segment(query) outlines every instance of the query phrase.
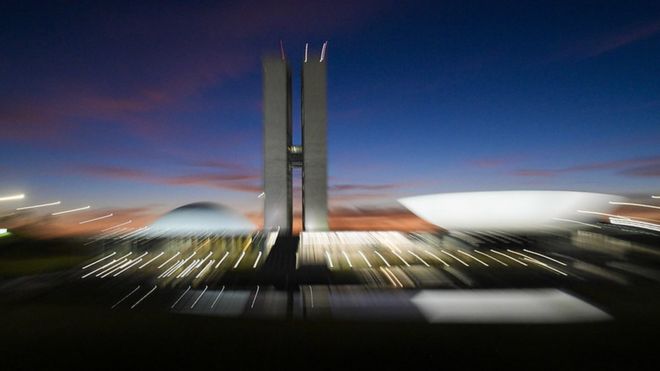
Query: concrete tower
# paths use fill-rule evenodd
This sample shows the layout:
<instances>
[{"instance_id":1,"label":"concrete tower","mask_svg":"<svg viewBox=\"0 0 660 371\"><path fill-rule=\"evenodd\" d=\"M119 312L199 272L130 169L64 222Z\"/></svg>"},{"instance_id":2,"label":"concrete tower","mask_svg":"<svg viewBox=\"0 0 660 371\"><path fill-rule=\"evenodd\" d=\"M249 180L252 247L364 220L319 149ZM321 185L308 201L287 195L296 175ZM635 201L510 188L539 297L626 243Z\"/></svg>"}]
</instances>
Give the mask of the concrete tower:
<instances>
[{"instance_id":1,"label":"concrete tower","mask_svg":"<svg viewBox=\"0 0 660 371\"><path fill-rule=\"evenodd\" d=\"M324 43L320 52L311 54L306 44L302 72L302 100L301 104L302 130L302 145L292 145L291 102L291 76L289 67L282 48L280 57L267 56L263 58L264 130L264 230L279 229L281 233L290 234L292 227L292 167L302 167L303 186L303 230L312 231L323 231L328 229L327 214L327 110L326 53L327 43Z\"/></svg>"}]
</instances>

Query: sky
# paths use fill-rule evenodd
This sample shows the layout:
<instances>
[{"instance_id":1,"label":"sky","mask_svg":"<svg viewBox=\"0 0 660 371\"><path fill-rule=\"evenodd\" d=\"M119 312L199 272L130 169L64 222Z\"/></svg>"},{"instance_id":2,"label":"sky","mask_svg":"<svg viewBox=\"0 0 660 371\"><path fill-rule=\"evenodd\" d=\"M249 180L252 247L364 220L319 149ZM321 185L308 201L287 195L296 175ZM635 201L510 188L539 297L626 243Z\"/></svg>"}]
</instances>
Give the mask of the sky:
<instances>
[{"instance_id":1,"label":"sky","mask_svg":"<svg viewBox=\"0 0 660 371\"><path fill-rule=\"evenodd\" d=\"M652 1L247 1L233 2L206 1L76 2L3 1L0 13L0 195L26 193L24 201L0 204L0 214L10 213L15 207L61 200L60 208L92 205L89 213L57 221L45 217L41 221L70 231L73 219L116 213L109 223L135 218L146 221L170 209L194 201L214 201L231 206L258 221L261 213L262 163L261 56L279 51L280 39L294 72L299 71L306 42L315 49L328 40L328 142L330 206L334 215L382 214L402 221L396 198L427 193L523 189L575 190L629 195L660 193L660 2ZM294 73L294 103L299 99L300 78ZM300 122L299 106L294 104L294 127Z\"/></svg>"}]
</instances>

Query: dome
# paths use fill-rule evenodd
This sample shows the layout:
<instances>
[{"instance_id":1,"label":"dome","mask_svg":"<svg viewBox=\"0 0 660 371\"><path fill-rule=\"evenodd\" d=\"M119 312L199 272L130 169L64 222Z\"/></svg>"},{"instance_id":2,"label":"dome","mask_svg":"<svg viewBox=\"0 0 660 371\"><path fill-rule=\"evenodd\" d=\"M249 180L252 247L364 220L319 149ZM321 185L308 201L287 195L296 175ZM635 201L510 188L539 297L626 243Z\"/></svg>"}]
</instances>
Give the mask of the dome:
<instances>
[{"instance_id":1,"label":"dome","mask_svg":"<svg viewBox=\"0 0 660 371\"><path fill-rule=\"evenodd\" d=\"M208 234L239 234L248 233L254 230L255 226L244 216L230 208L219 204L208 202L200 202L185 205L171 211L162 216L149 226L148 232L153 235L170 236L174 236Z\"/></svg>"},{"instance_id":2,"label":"dome","mask_svg":"<svg viewBox=\"0 0 660 371\"><path fill-rule=\"evenodd\" d=\"M623 200L619 196L595 193L560 191L496 191L492 192L475 192L434 194L403 198L397 200L412 212L428 222L449 230L485 230L528 231L560 226L565 227L575 226L597 219L596 214L610 212L615 207L608 202Z\"/></svg>"}]
</instances>

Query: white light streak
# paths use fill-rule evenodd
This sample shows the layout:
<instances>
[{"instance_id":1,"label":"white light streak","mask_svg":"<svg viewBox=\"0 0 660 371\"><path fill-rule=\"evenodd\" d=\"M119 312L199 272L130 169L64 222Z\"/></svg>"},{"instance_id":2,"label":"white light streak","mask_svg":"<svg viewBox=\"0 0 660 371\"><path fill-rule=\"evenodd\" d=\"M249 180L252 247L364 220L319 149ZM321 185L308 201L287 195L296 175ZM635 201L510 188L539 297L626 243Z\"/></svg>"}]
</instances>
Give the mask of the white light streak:
<instances>
[{"instance_id":1,"label":"white light streak","mask_svg":"<svg viewBox=\"0 0 660 371\"><path fill-rule=\"evenodd\" d=\"M441 250L441 252L451 257L456 260L462 264L467 267L469 267L469 264L468 264L459 258L448 252L444 250Z\"/></svg>"},{"instance_id":2,"label":"white light streak","mask_svg":"<svg viewBox=\"0 0 660 371\"><path fill-rule=\"evenodd\" d=\"M29 206L21 207L15 209L18 211L44 207L57 205L61 204L61 201L57 201L55 202L47 203Z\"/></svg>"},{"instance_id":3,"label":"white light streak","mask_svg":"<svg viewBox=\"0 0 660 371\"><path fill-rule=\"evenodd\" d=\"M391 278L389 274L385 269L385 267L380 267L380 268L391 283L395 288L397 285L395 281Z\"/></svg>"},{"instance_id":4,"label":"white light streak","mask_svg":"<svg viewBox=\"0 0 660 371\"><path fill-rule=\"evenodd\" d=\"M229 254L229 252L225 252L225 254L220 260L215 267L216 270L223 262L227 257Z\"/></svg>"},{"instance_id":5,"label":"white light streak","mask_svg":"<svg viewBox=\"0 0 660 371\"><path fill-rule=\"evenodd\" d=\"M523 249L523 251L539 256L552 261L559 264L563 266L567 266L567 264L560 261L552 258L540 253L526 249Z\"/></svg>"},{"instance_id":6,"label":"white light streak","mask_svg":"<svg viewBox=\"0 0 660 371\"><path fill-rule=\"evenodd\" d=\"M408 267L411 265L404 259L399 254L393 250L391 252L396 256Z\"/></svg>"},{"instance_id":7,"label":"white light streak","mask_svg":"<svg viewBox=\"0 0 660 371\"><path fill-rule=\"evenodd\" d=\"M156 284L150 291L141 298L134 304L132 305L130 309L133 309L148 296L154 291L156 290L157 286Z\"/></svg>"},{"instance_id":8,"label":"white light streak","mask_svg":"<svg viewBox=\"0 0 660 371\"><path fill-rule=\"evenodd\" d=\"M257 269L256 268L262 255L262 253L260 250L258 253L257 259L256 257L254 264L253 265L253 269Z\"/></svg>"},{"instance_id":9,"label":"white light streak","mask_svg":"<svg viewBox=\"0 0 660 371\"><path fill-rule=\"evenodd\" d=\"M83 279L109 266L117 262L117 260L113 260L108 263L100 267L95 270L88 273L82 276Z\"/></svg>"},{"instance_id":10,"label":"white light streak","mask_svg":"<svg viewBox=\"0 0 660 371\"><path fill-rule=\"evenodd\" d=\"M342 253L346 260L350 268L353 268L353 266L348 256L345 251L342 251Z\"/></svg>"},{"instance_id":11,"label":"white light streak","mask_svg":"<svg viewBox=\"0 0 660 371\"><path fill-rule=\"evenodd\" d=\"M331 257L328 251L326 249L325 254L327 258L328 264L330 268L334 268L334 265L333 265Z\"/></svg>"},{"instance_id":12,"label":"white light streak","mask_svg":"<svg viewBox=\"0 0 660 371\"><path fill-rule=\"evenodd\" d=\"M141 269L149 264L164 254L164 252L161 252L156 256L148 261L144 264L139 267L138 269Z\"/></svg>"},{"instance_id":13,"label":"white light streak","mask_svg":"<svg viewBox=\"0 0 660 371\"><path fill-rule=\"evenodd\" d=\"M139 284L137 287L124 297L121 299L110 308L113 309L125 300L138 290L141 286Z\"/></svg>"},{"instance_id":14,"label":"white light streak","mask_svg":"<svg viewBox=\"0 0 660 371\"><path fill-rule=\"evenodd\" d=\"M310 298L311 308L314 308L314 299L312 287L311 285L308 285L309 290L310 294Z\"/></svg>"},{"instance_id":15,"label":"white light streak","mask_svg":"<svg viewBox=\"0 0 660 371\"><path fill-rule=\"evenodd\" d=\"M188 287L174 303L171 307L172 310L185 295L191 288L190 284Z\"/></svg>"},{"instance_id":16,"label":"white light streak","mask_svg":"<svg viewBox=\"0 0 660 371\"><path fill-rule=\"evenodd\" d=\"M260 288L258 284L256 287L256 291L253 298L250 308L253 308Z\"/></svg>"},{"instance_id":17,"label":"white light streak","mask_svg":"<svg viewBox=\"0 0 660 371\"><path fill-rule=\"evenodd\" d=\"M195 308L194 307L204 294L207 290L208 289L208 285L207 284L201 293L193 303L190 308L191 309Z\"/></svg>"},{"instance_id":18,"label":"white light streak","mask_svg":"<svg viewBox=\"0 0 660 371\"><path fill-rule=\"evenodd\" d=\"M129 221L118 224L105 229L101 230L101 232L105 232L113 229L119 227L132 223L132 220L129 220Z\"/></svg>"},{"instance_id":19,"label":"white light streak","mask_svg":"<svg viewBox=\"0 0 660 371\"><path fill-rule=\"evenodd\" d=\"M388 267L392 266L387 261L378 251L374 251L374 253L380 257L382 261L386 264L387 268Z\"/></svg>"},{"instance_id":20,"label":"white light streak","mask_svg":"<svg viewBox=\"0 0 660 371\"><path fill-rule=\"evenodd\" d=\"M372 268L372 266L366 257L363 253L362 251L358 251L358 252L361 256L369 268Z\"/></svg>"},{"instance_id":21,"label":"white light streak","mask_svg":"<svg viewBox=\"0 0 660 371\"><path fill-rule=\"evenodd\" d=\"M327 45L328 41L324 42L322 47L320 59L320 62L323 62L325 58L326 51Z\"/></svg>"},{"instance_id":22,"label":"white light streak","mask_svg":"<svg viewBox=\"0 0 660 371\"><path fill-rule=\"evenodd\" d=\"M602 227L594 224L587 223L569 219L559 218L553 218L553 220L561 221L566 222L574 223L583 225L591 227L596 227L594 228L602 229Z\"/></svg>"},{"instance_id":23,"label":"white light streak","mask_svg":"<svg viewBox=\"0 0 660 371\"><path fill-rule=\"evenodd\" d=\"M245 251L243 251L239 257L239 259L238 259L233 267L233 269L236 269L239 265L245 255Z\"/></svg>"},{"instance_id":24,"label":"white light streak","mask_svg":"<svg viewBox=\"0 0 660 371\"><path fill-rule=\"evenodd\" d=\"M426 253L434 258L444 264L444 266L448 267L450 265L447 263L442 259L436 255L431 252L427 250L424 250L425 252Z\"/></svg>"},{"instance_id":25,"label":"white light streak","mask_svg":"<svg viewBox=\"0 0 660 371\"><path fill-rule=\"evenodd\" d=\"M480 251L476 250L473 251L479 254L483 255L490 258L491 259L499 263L504 266L508 266L507 264L500 260L492 256Z\"/></svg>"},{"instance_id":26,"label":"white light streak","mask_svg":"<svg viewBox=\"0 0 660 371\"><path fill-rule=\"evenodd\" d=\"M54 216L59 215L80 211L86 210L91 208L91 206L87 206L74 209L67 210L53 213L50 214Z\"/></svg>"},{"instance_id":27,"label":"white light streak","mask_svg":"<svg viewBox=\"0 0 660 371\"><path fill-rule=\"evenodd\" d=\"M410 250L408 250L409 253L415 257L425 265L425 266L430 267L430 265L421 258L421 257L414 253Z\"/></svg>"},{"instance_id":28,"label":"white light streak","mask_svg":"<svg viewBox=\"0 0 660 371\"><path fill-rule=\"evenodd\" d=\"M660 209L660 206L650 205L646 204L632 203L624 202L610 201L609 203L613 205L633 206L642 207L647 208Z\"/></svg>"},{"instance_id":29,"label":"white light streak","mask_svg":"<svg viewBox=\"0 0 660 371\"><path fill-rule=\"evenodd\" d=\"M657 224L646 222L637 221L629 219L610 218L610 223L618 225L630 226L645 229L656 231L660 232L660 224Z\"/></svg>"},{"instance_id":30,"label":"white light streak","mask_svg":"<svg viewBox=\"0 0 660 371\"><path fill-rule=\"evenodd\" d=\"M471 258L477 261L483 265L488 267L489 265L481 260L472 255L461 250L457 250L458 252Z\"/></svg>"},{"instance_id":31,"label":"white light streak","mask_svg":"<svg viewBox=\"0 0 660 371\"><path fill-rule=\"evenodd\" d=\"M81 268L83 269L83 270L102 261L116 254L116 252L112 252L112 253L104 257L89 264Z\"/></svg>"},{"instance_id":32,"label":"white light streak","mask_svg":"<svg viewBox=\"0 0 660 371\"><path fill-rule=\"evenodd\" d=\"M201 277L207 270L210 266L212 266L215 261L216 260L210 260L204 268L199 272L195 278L197 279Z\"/></svg>"},{"instance_id":33,"label":"white light streak","mask_svg":"<svg viewBox=\"0 0 660 371\"><path fill-rule=\"evenodd\" d=\"M100 220L112 217L115 214L111 213L100 217L99 217L87 220L79 222L79 224L84 224Z\"/></svg>"},{"instance_id":34,"label":"white light streak","mask_svg":"<svg viewBox=\"0 0 660 371\"><path fill-rule=\"evenodd\" d=\"M179 251L163 263L157 267L159 269L166 265L167 264L172 260L179 255L180 255L180 251Z\"/></svg>"},{"instance_id":35,"label":"white light streak","mask_svg":"<svg viewBox=\"0 0 660 371\"><path fill-rule=\"evenodd\" d=\"M18 195L14 195L8 196L0 197L0 201L6 201L15 200L24 199L25 195L23 194L16 194Z\"/></svg>"},{"instance_id":36,"label":"white light streak","mask_svg":"<svg viewBox=\"0 0 660 371\"><path fill-rule=\"evenodd\" d=\"M211 308L213 308L220 297L223 293L225 289L225 286L223 285L220 291L211 305Z\"/></svg>"},{"instance_id":37,"label":"white light streak","mask_svg":"<svg viewBox=\"0 0 660 371\"><path fill-rule=\"evenodd\" d=\"M524 266L528 266L527 264L513 257L501 252L491 249L490 251L494 253L508 258L509 259L514 261Z\"/></svg>"},{"instance_id":38,"label":"white light streak","mask_svg":"<svg viewBox=\"0 0 660 371\"><path fill-rule=\"evenodd\" d=\"M384 268L385 271L389 272L389 273L392 277L397 283L399 287L403 287L402 283L401 282L392 271L388 268Z\"/></svg>"}]
</instances>

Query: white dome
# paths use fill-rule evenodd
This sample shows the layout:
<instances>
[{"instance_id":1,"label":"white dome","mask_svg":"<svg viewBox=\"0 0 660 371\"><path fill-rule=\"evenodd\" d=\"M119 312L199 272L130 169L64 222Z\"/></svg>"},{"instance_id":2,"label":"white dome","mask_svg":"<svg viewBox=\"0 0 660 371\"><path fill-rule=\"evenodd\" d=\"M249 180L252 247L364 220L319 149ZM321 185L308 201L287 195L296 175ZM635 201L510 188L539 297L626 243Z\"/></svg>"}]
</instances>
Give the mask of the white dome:
<instances>
[{"instance_id":1,"label":"white dome","mask_svg":"<svg viewBox=\"0 0 660 371\"><path fill-rule=\"evenodd\" d=\"M200 202L185 205L168 212L149 226L147 233L151 235L170 236L194 235L207 234L239 234L248 233L254 230L255 226L246 218L237 212L223 205L207 202Z\"/></svg>"},{"instance_id":2,"label":"white dome","mask_svg":"<svg viewBox=\"0 0 660 371\"><path fill-rule=\"evenodd\" d=\"M566 227L581 225L570 221L587 222L598 218L593 214L610 212L614 207L609 201L621 201L621 197L613 195L581 192L559 191L497 191L495 192L477 192L434 194L398 199L401 204L423 219L437 226L450 230L486 230L527 231L559 226Z\"/></svg>"}]
</instances>

